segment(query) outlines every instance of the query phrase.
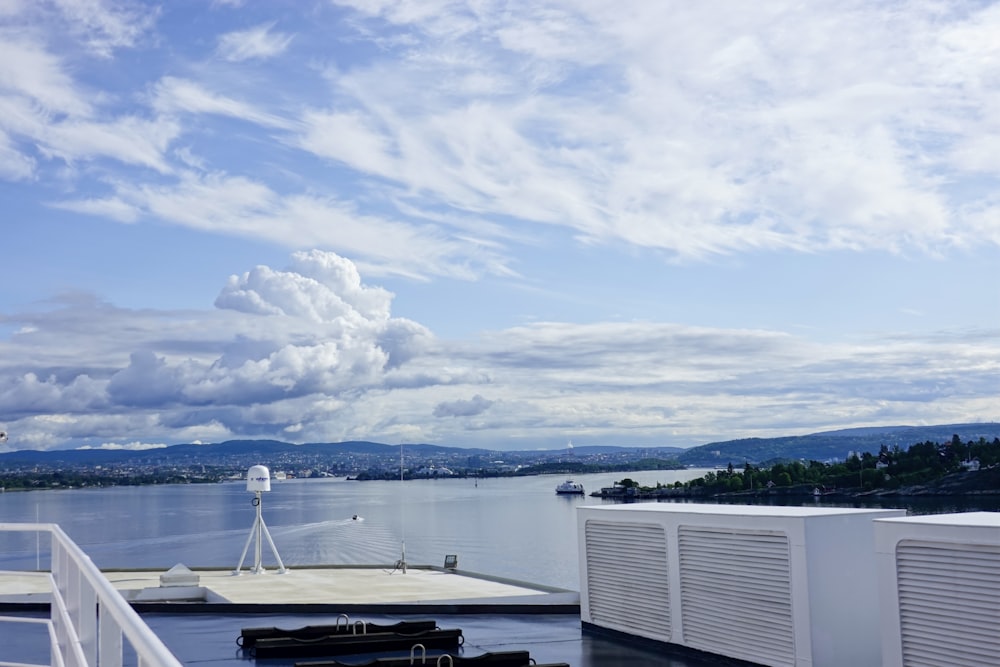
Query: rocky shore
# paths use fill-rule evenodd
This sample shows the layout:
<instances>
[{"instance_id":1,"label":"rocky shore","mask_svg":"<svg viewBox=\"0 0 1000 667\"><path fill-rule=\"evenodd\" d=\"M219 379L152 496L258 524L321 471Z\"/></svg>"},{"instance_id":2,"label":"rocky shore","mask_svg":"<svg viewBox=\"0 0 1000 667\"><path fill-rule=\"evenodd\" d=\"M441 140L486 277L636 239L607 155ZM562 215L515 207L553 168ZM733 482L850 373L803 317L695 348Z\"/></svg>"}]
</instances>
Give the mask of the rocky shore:
<instances>
[{"instance_id":1,"label":"rocky shore","mask_svg":"<svg viewBox=\"0 0 1000 667\"><path fill-rule=\"evenodd\" d=\"M818 498L826 500L851 499L870 499L900 497L1000 495L1000 467L975 471L965 471L952 473L927 483L893 489L864 490L857 487L831 488L820 488L808 484L721 493L697 486L682 488L667 487L657 488L636 487L626 488L618 486L605 488L591 493L592 497L625 501L671 499L712 499L734 501L764 498Z\"/></svg>"}]
</instances>

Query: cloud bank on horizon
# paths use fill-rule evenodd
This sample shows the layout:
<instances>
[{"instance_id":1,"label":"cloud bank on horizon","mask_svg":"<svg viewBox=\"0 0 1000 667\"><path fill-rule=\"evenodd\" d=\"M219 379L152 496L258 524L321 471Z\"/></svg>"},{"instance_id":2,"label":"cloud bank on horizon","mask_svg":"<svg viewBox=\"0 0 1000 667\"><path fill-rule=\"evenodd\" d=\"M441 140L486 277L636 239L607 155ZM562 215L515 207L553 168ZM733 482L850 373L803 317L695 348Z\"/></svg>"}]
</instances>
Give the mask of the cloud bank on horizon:
<instances>
[{"instance_id":1,"label":"cloud bank on horizon","mask_svg":"<svg viewBox=\"0 0 1000 667\"><path fill-rule=\"evenodd\" d=\"M575 444L675 445L856 426L1000 420L1000 115L1000 4L985 2L699 3L541 0L522 7L486 0L152 3L117 0L0 1L0 184L4 254L0 284L0 428L10 433L0 450L72 447L139 448L250 437L310 442L356 439L512 448Z\"/></svg>"}]
</instances>

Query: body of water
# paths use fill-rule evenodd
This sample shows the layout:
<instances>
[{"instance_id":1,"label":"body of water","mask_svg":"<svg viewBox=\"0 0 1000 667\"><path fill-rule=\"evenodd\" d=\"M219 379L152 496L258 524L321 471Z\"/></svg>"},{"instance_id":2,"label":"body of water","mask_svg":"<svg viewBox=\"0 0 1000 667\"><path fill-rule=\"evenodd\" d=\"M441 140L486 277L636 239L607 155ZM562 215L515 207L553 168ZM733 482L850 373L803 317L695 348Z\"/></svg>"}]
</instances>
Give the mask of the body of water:
<instances>
[{"instance_id":1,"label":"body of water","mask_svg":"<svg viewBox=\"0 0 1000 667\"><path fill-rule=\"evenodd\" d=\"M515 478L455 479L357 482L339 478L272 481L271 491L263 494L262 515L285 566L329 564L391 564L400 559L404 548L407 563L442 565L446 554L458 554L461 569L578 590L576 506L609 502L587 496L557 496L554 488L566 477L547 475ZM256 516L244 482L200 485L166 485L0 493L0 522L56 522L103 568L168 568L174 565L236 567ZM593 474L578 477L589 492L628 476L644 485L669 484L702 476L706 470L691 470ZM35 568L38 556L34 534L0 534L0 569ZM265 566L276 562L264 544ZM41 565L48 565L42 544Z\"/></svg>"},{"instance_id":2,"label":"body of water","mask_svg":"<svg viewBox=\"0 0 1000 667\"><path fill-rule=\"evenodd\" d=\"M557 496L554 489L566 477L549 475L513 478L382 481L361 482L333 479L272 481L272 491L263 494L263 518L287 567L327 564L391 564L400 559L404 546L407 563L414 565L442 565L446 554L457 554L462 569L579 591L576 507L614 502L586 496ZM103 568L168 568L174 565L236 567L254 521L253 494L246 491L244 482L202 485L171 485L0 493L0 522L57 522ZM34 569L37 563L47 568L47 546L37 544L34 534L0 533L0 569ZM702 476L706 470L689 470L591 474L575 477L591 492L628 476L643 485L670 484ZM983 496L969 499L924 499L915 504L883 502L873 506L904 507L920 513L1000 509L1000 498ZM264 564L271 567L275 563L265 543ZM249 553L244 568L253 564Z\"/></svg>"}]
</instances>

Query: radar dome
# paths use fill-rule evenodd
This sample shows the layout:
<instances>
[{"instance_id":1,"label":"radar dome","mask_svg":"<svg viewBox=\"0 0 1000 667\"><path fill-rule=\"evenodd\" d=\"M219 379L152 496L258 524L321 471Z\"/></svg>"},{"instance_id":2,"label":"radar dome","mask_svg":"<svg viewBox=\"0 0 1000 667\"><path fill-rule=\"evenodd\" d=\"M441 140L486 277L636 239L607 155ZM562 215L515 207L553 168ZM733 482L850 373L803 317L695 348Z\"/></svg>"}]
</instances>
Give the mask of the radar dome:
<instances>
[{"instance_id":1,"label":"radar dome","mask_svg":"<svg viewBox=\"0 0 1000 667\"><path fill-rule=\"evenodd\" d=\"M262 465L255 465L249 468L247 476L247 491L252 492L268 492L271 490L270 485L270 474L268 468Z\"/></svg>"}]
</instances>

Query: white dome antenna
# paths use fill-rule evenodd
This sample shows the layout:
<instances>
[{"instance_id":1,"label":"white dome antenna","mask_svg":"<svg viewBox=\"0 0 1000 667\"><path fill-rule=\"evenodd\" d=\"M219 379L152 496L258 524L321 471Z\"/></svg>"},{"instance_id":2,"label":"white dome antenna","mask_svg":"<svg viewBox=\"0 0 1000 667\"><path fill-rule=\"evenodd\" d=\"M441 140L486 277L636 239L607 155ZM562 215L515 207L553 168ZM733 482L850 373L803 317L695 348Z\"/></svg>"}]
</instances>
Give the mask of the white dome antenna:
<instances>
[{"instance_id":1,"label":"white dome antenna","mask_svg":"<svg viewBox=\"0 0 1000 667\"><path fill-rule=\"evenodd\" d=\"M287 571L283 564L262 516L261 496L262 492L270 492L270 473L268 467L261 465L255 465L249 468L247 475L247 491L255 493L252 503L256 510L256 516L238 565L232 574L239 575L242 571L242 566L252 541L256 536L255 553L255 562L251 572L255 574L265 573L262 563L262 538L266 538L279 567L278 573L282 574Z\"/></svg>"},{"instance_id":2,"label":"white dome antenna","mask_svg":"<svg viewBox=\"0 0 1000 667\"><path fill-rule=\"evenodd\" d=\"M248 470L247 479L247 492L271 492L270 481L270 475L269 470L266 466L260 465L254 465Z\"/></svg>"}]
</instances>

